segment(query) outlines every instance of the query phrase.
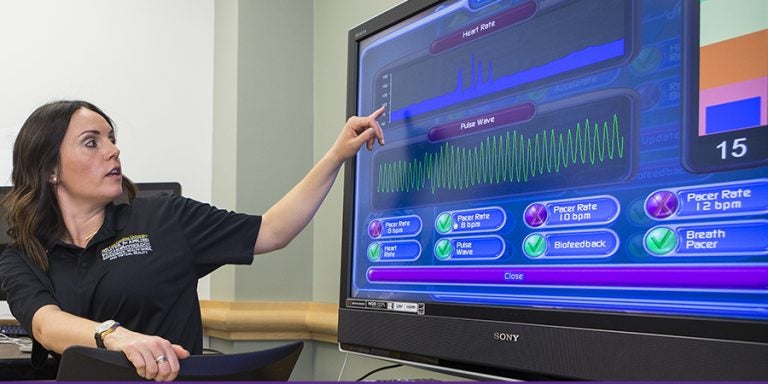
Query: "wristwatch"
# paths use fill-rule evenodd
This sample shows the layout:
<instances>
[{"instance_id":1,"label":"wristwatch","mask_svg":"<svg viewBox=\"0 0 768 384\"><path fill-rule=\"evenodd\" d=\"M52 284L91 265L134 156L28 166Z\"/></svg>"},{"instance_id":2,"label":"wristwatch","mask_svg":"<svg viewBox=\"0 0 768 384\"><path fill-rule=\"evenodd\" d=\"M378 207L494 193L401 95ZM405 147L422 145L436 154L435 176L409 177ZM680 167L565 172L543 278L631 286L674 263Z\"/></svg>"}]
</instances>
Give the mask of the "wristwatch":
<instances>
[{"instance_id":1,"label":"wristwatch","mask_svg":"<svg viewBox=\"0 0 768 384\"><path fill-rule=\"evenodd\" d=\"M99 349L106 349L106 346L104 344L104 338L109 334L113 332L116 328L120 326L120 323L114 320L107 320L96 327L95 332L95 340L96 344Z\"/></svg>"}]
</instances>

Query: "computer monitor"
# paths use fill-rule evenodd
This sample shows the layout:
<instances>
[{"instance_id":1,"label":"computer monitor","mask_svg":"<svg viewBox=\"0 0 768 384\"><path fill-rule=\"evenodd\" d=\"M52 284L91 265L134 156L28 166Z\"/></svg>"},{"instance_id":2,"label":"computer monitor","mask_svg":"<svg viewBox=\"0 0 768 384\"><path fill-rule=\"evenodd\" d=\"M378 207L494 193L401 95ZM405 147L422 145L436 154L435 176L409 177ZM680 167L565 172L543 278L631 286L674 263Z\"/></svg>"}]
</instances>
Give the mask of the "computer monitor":
<instances>
[{"instance_id":1,"label":"computer monitor","mask_svg":"<svg viewBox=\"0 0 768 384\"><path fill-rule=\"evenodd\" d=\"M387 144L358 154L346 167L340 304L338 337L341 349L473 376L527 379L652 380L768 380L768 5L765 1L571 0L410 0L352 29L349 34L348 115L367 115L384 104L388 111L380 118Z\"/></svg>"},{"instance_id":2,"label":"computer monitor","mask_svg":"<svg viewBox=\"0 0 768 384\"><path fill-rule=\"evenodd\" d=\"M181 196L182 190L180 183L176 182L141 182L135 184L137 188L137 197L146 197L165 194L176 196Z\"/></svg>"}]
</instances>

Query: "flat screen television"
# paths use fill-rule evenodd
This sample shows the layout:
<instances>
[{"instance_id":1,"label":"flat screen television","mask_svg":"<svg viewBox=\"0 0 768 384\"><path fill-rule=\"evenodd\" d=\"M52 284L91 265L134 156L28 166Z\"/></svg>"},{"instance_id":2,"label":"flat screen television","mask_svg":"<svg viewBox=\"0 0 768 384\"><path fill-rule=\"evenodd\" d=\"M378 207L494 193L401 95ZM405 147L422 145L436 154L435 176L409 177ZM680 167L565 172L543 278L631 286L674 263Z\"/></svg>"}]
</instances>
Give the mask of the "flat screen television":
<instances>
[{"instance_id":1,"label":"flat screen television","mask_svg":"<svg viewBox=\"0 0 768 384\"><path fill-rule=\"evenodd\" d=\"M383 105L388 108L380 119L387 145L361 152L346 165L341 282L338 338L340 349L471 376L522 379L653 380L768 380L768 5L765 1L575 0L410 0L349 31L347 115L366 115Z\"/></svg>"}]
</instances>

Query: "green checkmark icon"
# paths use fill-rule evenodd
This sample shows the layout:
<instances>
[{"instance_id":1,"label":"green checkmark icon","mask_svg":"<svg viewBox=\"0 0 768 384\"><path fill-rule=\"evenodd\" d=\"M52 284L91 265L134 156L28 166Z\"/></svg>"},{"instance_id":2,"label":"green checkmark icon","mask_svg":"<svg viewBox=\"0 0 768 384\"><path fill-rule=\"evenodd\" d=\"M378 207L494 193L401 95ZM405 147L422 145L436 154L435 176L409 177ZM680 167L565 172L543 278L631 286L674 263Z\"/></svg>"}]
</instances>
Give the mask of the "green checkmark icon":
<instances>
[{"instance_id":1,"label":"green checkmark icon","mask_svg":"<svg viewBox=\"0 0 768 384\"><path fill-rule=\"evenodd\" d=\"M639 200L630 205L628 212L628 216L631 221L638 225L648 224L651 220L646 214L643 200Z\"/></svg>"},{"instance_id":2,"label":"green checkmark icon","mask_svg":"<svg viewBox=\"0 0 768 384\"><path fill-rule=\"evenodd\" d=\"M439 214L435 222L435 226L437 231L442 234L447 233L451 231L454 223L452 217L450 213L444 213Z\"/></svg>"},{"instance_id":3,"label":"green checkmark icon","mask_svg":"<svg viewBox=\"0 0 768 384\"><path fill-rule=\"evenodd\" d=\"M440 260L445 260L449 258L453 252L453 248L450 241L446 239L440 239L435 245L435 256Z\"/></svg>"},{"instance_id":4,"label":"green checkmark icon","mask_svg":"<svg viewBox=\"0 0 768 384\"><path fill-rule=\"evenodd\" d=\"M651 253L657 255L664 255L669 253L675 249L677 245L677 237L673 230L665 227L659 227L653 229L647 233L645 240L646 249Z\"/></svg>"},{"instance_id":5,"label":"green checkmark icon","mask_svg":"<svg viewBox=\"0 0 768 384\"><path fill-rule=\"evenodd\" d=\"M525 254L529 257L534 258L539 257L545 253L547 247L546 243L546 239L541 235L537 234L532 234L525 238L523 246Z\"/></svg>"},{"instance_id":6,"label":"green checkmark icon","mask_svg":"<svg viewBox=\"0 0 768 384\"><path fill-rule=\"evenodd\" d=\"M382 251L381 247L379 243L373 243L371 244L370 244L367 251L368 257L371 261L376 261L380 259L381 257Z\"/></svg>"}]
</instances>

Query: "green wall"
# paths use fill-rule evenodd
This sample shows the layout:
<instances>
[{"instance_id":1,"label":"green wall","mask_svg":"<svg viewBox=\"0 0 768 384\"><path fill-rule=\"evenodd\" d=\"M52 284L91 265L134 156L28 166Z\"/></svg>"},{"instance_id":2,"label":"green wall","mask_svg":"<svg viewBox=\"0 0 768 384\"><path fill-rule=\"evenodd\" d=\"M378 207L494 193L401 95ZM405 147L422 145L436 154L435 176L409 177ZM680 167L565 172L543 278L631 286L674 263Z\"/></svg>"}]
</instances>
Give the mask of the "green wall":
<instances>
[{"instance_id":1,"label":"green wall","mask_svg":"<svg viewBox=\"0 0 768 384\"><path fill-rule=\"evenodd\" d=\"M263 1L259 0L216 0L216 16L214 110L214 149L213 202L218 206L248 213L263 213L305 175L311 167L333 143L347 118L345 108L347 30L400 2L393 0L320 0L313 2L302 0ZM266 300L306 300L334 303L338 300L342 211L342 174L310 226L285 249L256 257L252 266L224 267L211 277L211 295L213 299Z\"/></svg>"},{"instance_id":2,"label":"green wall","mask_svg":"<svg viewBox=\"0 0 768 384\"><path fill-rule=\"evenodd\" d=\"M215 103L214 121L224 124L220 133L218 124L214 128L214 158L224 158L214 165L214 204L241 212L263 213L305 175L313 164L313 3L304 0L252 1L218 0L216 4L216 64L222 64L215 68L215 97L222 96L228 101ZM302 232L286 249L255 257L252 265L228 267L216 272L211 278L211 298L245 300L312 300L312 230ZM231 71L236 73L234 82ZM233 196L226 191L235 191Z\"/></svg>"},{"instance_id":3,"label":"green wall","mask_svg":"<svg viewBox=\"0 0 768 384\"><path fill-rule=\"evenodd\" d=\"M315 29L314 33L315 53L314 59L315 83L314 97L315 103L314 117L315 127L314 151L316 160L332 145L347 118L346 113L347 57L348 31L352 28L388 9L402 2L394 0L368 0L364 1L344 0L315 0ZM337 182L314 220L314 234L316 239L324 239L313 243L313 256L315 266L313 270L313 300L323 302L338 302L343 204L343 170L338 177Z\"/></svg>"},{"instance_id":4,"label":"green wall","mask_svg":"<svg viewBox=\"0 0 768 384\"><path fill-rule=\"evenodd\" d=\"M346 83L347 33L349 29L398 4L401 0L286 0L274 1L252 0L216 0L216 19L214 97L214 148L213 203L218 206L248 213L263 213L298 181L334 142L346 120ZM257 255L252 266L228 266L216 271L211 277L211 298L217 300L311 301L333 303L338 302L342 213L343 171L311 225L285 249L265 255ZM308 341L291 380L336 381L347 358L342 380L351 381L376 368L392 364L385 361L341 353L335 344ZM378 373L373 378L428 378L452 380L456 378L410 367L403 367ZM212 338L210 347L229 352L241 352L269 347L281 342L227 341Z\"/></svg>"}]
</instances>

